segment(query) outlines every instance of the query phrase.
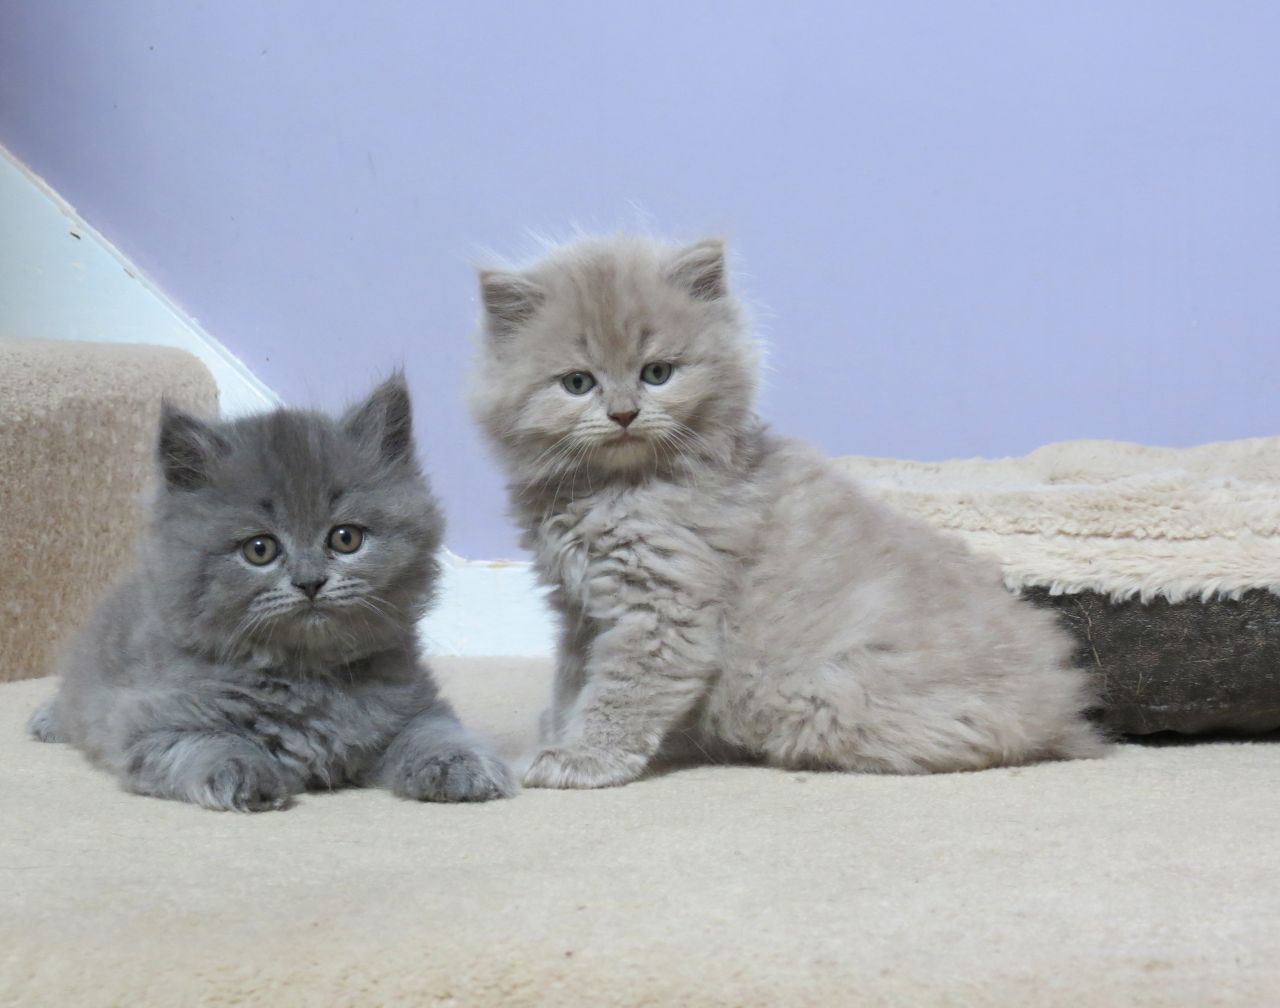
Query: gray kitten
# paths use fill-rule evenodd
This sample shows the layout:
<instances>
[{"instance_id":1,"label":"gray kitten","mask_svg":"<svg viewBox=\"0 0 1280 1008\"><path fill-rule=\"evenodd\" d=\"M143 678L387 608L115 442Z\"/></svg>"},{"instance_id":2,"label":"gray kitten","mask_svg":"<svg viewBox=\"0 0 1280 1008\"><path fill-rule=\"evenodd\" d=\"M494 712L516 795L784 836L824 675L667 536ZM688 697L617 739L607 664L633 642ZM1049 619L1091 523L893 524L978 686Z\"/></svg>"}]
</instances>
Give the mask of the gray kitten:
<instances>
[{"instance_id":1,"label":"gray kitten","mask_svg":"<svg viewBox=\"0 0 1280 1008\"><path fill-rule=\"evenodd\" d=\"M339 422L317 414L285 409L228 423L207 423L167 407L162 416L158 451L163 480L135 568L114 589L66 651L58 694L32 717L30 731L41 740L73 743L134 792L241 812L277 808L305 789L374 784L414 800L467 801L509 796L514 789L505 766L460 724L422 663L414 628L435 591L443 520L415 460L408 391L398 374Z\"/></svg>"},{"instance_id":2,"label":"gray kitten","mask_svg":"<svg viewBox=\"0 0 1280 1008\"><path fill-rule=\"evenodd\" d=\"M1050 616L1005 592L995 567L974 557L960 542L878 505L810 448L767 433L753 412L760 353L728 288L723 246L715 240L677 249L644 239L620 238L571 243L523 272L492 270L480 274L485 326L473 410L509 470L512 507L562 623L554 701L544 720L544 747L524 776L529 786L595 788L637 778L666 744L686 743L703 752L752 756L782 767L905 773L949 771L1100 754L1104 743L1082 714L1091 703L1084 675L1069 664L1072 645Z\"/></svg>"}]
</instances>

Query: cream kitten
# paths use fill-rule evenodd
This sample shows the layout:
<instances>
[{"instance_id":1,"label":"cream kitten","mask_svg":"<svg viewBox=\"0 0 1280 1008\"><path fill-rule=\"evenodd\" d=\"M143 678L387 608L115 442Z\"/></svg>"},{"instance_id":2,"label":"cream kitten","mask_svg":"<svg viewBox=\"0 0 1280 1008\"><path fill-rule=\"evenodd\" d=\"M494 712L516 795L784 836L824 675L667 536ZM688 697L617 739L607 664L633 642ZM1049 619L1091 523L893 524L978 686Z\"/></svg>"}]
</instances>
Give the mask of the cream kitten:
<instances>
[{"instance_id":1,"label":"cream kitten","mask_svg":"<svg viewBox=\"0 0 1280 1008\"><path fill-rule=\"evenodd\" d=\"M544 747L524 776L529 787L600 787L634 781L665 746L684 741L703 751L759 757L776 766L904 773L952 771L1099 754L1105 746L1083 714L1091 701L1084 674L1069 664L1072 645L1053 617L1006 593L997 571L957 541L875 503L814 450L768 432L753 413L760 353L728 288L723 245L712 239L679 249L636 237L570 243L522 272L482 271L485 334L473 396L473 410L508 469L513 510L562 622L553 705L544 718Z\"/></svg>"}]
</instances>

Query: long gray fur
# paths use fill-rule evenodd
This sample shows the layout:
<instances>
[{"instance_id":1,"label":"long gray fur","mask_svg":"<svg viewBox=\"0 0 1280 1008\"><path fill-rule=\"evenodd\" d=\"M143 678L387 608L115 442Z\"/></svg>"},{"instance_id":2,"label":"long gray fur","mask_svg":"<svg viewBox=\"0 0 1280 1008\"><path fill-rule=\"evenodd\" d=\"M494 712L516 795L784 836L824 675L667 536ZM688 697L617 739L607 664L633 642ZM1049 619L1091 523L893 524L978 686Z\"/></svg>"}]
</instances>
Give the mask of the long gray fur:
<instances>
[{"instance_id":1,"label":"long gray fur","mask_svg":"<svg viewBox=\"0 0 1280 1008\"><path fill-rule=\"evenodd\" d=\"M633 781L666 746L759 758L778 766L911 773L958 770L1100 754L1104 743L1083 714L1092 702L1084 675L1070 663L1071 643L1049 615L1007 594L993 565L974 557L961 543L872 502L813 449L768 433L754 413L760 353L729 290L723 245L711 239L681 249L636 237L570 243L524 271L483 270L484 332L472 394L473 410L508 471L512 508L562 622L553 704L544 719L544 745L524 776L530 787L596 787ZM675 365L664 383L643 381L642 369L657 361ZM595 386L578 395L561 380L577 372L589 373Z\"/></svg>"},{"instance_id":2,"label":"long gray fur","mask_svg":"<svg viewBox=\"0 0 1280 1008\"><path fill-rule=\"evenodd\" d=\"M397 374L339 422L315 413L281 410L228 423L208 423L167 407L161 422L158 451L163 480L136 563L66 649L57 695L33 715L29 730L42 741L72 743L136 793L243 811L281 808L306 789L379 784L408 799L469 802L511 795L515 787L502 761L460 724L423 663L414 629L435 591L443 520L415 459L408 391ZM283 551L274 563L257 568L240 551L242 541L265 533L275 536ZM359 550L342 555L326 545L330 529L346 523L366 530ZM313 601L299 586L325 579Z\"/></svg>"}]
</instances>

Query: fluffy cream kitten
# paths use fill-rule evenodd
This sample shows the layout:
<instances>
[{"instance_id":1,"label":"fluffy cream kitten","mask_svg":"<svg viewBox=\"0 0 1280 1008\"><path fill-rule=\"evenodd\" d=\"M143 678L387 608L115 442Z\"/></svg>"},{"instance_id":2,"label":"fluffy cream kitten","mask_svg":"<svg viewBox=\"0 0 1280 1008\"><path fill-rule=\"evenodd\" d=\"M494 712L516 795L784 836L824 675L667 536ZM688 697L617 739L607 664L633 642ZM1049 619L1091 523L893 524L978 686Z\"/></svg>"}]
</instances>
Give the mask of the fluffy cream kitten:
<instances>
[{"instance_id":1,"label":"fluffy cream kitten","mask_svg":"<svg viewBox=\"0 0 1280 1008\"><path fill-rule=\"evenodd\" d=\"M1104 744L1083 714L1090 701L1084 674L1069 664L1072 645L1051 616L1008 594L993 566L973 556L962 543L873 502L813 449L769 433L754 414L760 352L728 287L723 245L711 239L684 248L627 237L570 243L523 271L485 270L481 275L485 331L473 394L473 410L508 470L513 511L562 623L553 705L544 718L544 746L525 774L529 787L600 787L633 781L665 747L682 741L708 753L748 755L782 767L901 773L952 771L1099 754Z\"/></svg>"}]
</instances>

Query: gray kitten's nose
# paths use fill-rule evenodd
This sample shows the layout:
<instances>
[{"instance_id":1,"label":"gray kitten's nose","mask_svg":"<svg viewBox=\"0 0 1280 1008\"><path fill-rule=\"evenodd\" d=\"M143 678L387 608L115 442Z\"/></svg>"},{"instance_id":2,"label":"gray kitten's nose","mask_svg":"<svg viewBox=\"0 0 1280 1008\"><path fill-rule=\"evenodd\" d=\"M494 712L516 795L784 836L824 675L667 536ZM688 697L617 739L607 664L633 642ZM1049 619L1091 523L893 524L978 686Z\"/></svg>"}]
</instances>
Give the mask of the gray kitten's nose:
<instances>
[{"instance_id":1,"label":"gray kitten's nose","mask_svg":"<svg viewBox=\"0 0 1280 1008\"><path fill-rule=\"evenodd\" d=\"M625 429L631 424L638 415L638 409L625 412L614 412L608 414L608 417Z\"/></svg>"},{"instance_id":2,"label":"gray kitten's nose","mask_svg":"<svg viewBox=\"0 0 1280 1008\"><path fill-rule=\"evenodd\" d=\"M326 576L318 579L306 582L293 582L294 586L306 594L309 599L314 600L328 579Z\"/></svg>"}]
</instances>

